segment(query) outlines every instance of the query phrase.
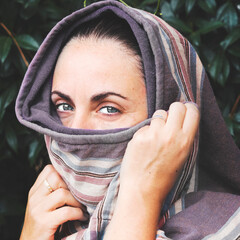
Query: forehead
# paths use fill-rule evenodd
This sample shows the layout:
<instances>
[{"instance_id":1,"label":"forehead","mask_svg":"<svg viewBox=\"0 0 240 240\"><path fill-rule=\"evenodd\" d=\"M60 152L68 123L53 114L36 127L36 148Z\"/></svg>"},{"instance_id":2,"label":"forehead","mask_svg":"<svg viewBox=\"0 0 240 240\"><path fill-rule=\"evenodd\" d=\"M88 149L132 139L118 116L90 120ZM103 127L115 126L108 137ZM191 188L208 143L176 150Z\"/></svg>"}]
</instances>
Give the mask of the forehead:
<instances>
[{"instance_id":1,"label":"forehead","mask_svg":"<svg viewBox=\"0 0 240 240\"><path fill-rule=\"evenodd\" d=\"M139 84L144 84L143 74L139 68L139 63L133 55L129 54L119 42L111 39L99 39L89 38L87 39L72 39L63 49L59 57L55 68L53 80L53 86L63 87L67 84L71 84L80 86L81 85L96 86L94 87L100 86L104 87L106 84L113 87L120 86L127 88L135 88L134 86L138 87Z\"/></svg>"}]
</instances>

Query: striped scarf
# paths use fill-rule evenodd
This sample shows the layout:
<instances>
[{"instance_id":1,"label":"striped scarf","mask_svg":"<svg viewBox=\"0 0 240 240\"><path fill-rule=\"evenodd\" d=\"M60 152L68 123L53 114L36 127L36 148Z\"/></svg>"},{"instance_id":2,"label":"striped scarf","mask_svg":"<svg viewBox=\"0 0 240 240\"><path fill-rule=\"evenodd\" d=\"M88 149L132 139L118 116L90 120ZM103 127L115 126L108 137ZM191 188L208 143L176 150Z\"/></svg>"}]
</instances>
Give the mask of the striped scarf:
<instances>
[{"instance_id":1,"label":"striped scarf","mask_svg":"<svg viewBox=\"0 0 240 240\"><path fill-rule=\"evenodd\" d=\"M74 197L83 204L87 206L87 210L90 215L90 222L75 221L66 223L61 229L59 236L65 239L102 239L106 228L113 214L119 187L119 174L121 163L127 144L138 129L151 121L145 121L129 129L96 131L69 129L63 127L56 119L50 105L50 78L55 62L66 36L82 22L95 17L105 11L112 11L118 16L126 19L132 29L137 40L142 54L147 92L149 117L158 109L167 109L172 102L177 101L185 102L190 101L195 102L201 108L201 89L205 73L197 54L188 41L178 32L161 19L147 12L128 7L116 1L109 0L93 4L68 16L55 26L41 46L30 66L27 73L17 102L16 113L20 121L25 125L45 135L46 144L51 162L67 184ZM183 210L184 206L182 200L185 194L196 191L197 171L196 161L198 156L199 134L197 134L188 159L185 164L181 174L166 199L160 215L159 230L167 218ZM32 99L41 94L41 99L34 106ZM158 233L156 239L161 239ZM53 41L55 47L51 48Z\"/></svg>"}]
</instances>

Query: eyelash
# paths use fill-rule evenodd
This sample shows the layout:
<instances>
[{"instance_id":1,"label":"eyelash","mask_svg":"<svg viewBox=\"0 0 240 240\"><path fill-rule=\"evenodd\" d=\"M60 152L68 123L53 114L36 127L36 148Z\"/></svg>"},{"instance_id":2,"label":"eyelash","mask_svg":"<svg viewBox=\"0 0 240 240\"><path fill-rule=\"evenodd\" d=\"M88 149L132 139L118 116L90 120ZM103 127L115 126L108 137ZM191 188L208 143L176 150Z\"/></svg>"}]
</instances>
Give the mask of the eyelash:
<instances>
[{"instance_id":1,"label":"eyelash","mask_svg":"<svg viewBox=\"0 0 240 240\"><path fill-rule=\"evenodd\" d=\"M104 106L100 108L99 111L100 112L102 113L102 114L109 115L113 115L117 114L121 112L120 110L112 106ZM103 111L103 114L101 111L102 109L106 109L107 111L108 113L104 113ZM112 113L110 113L108 111L110 110L114 110L114 112Z\"/></svg>"}]
</instances>

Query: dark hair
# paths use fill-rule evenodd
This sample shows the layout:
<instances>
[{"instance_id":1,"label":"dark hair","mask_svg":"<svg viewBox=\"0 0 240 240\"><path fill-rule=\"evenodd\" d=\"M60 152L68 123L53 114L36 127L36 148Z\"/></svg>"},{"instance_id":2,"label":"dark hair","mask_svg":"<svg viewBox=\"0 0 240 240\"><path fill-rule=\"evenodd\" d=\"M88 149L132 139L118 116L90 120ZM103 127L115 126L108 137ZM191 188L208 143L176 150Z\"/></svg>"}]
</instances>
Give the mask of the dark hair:
<instances>
[{"instance_id":1,"label":"dark hair","mask_svg":"<svg viewBox=\"0 0 240 240\"><path fill-rule=\"evenodd\" d=\"M119 43L123 45L125 50L135 58L142 73L144 77L144 75L142 63L142 59L139 46L135 37L128 23L123 19L117 16L113 13L109 11L103 13L98 17L85 23L80 25L77 29L76 28L67 42L71 41L73 39L86 39L92 37L96 39L110 39L118 41Z\"/></svg>"}]
</instances>

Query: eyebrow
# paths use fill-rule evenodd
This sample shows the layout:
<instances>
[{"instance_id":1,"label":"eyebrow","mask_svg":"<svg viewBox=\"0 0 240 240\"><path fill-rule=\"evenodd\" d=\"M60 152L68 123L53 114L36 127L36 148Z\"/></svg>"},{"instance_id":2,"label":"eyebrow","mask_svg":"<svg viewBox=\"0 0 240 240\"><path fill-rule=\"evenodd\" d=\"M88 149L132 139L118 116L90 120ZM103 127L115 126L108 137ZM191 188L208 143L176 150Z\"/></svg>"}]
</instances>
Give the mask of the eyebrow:
<instances>
[{"instance_id":1,"label":"eyebrow","mask_svg":"<svg viewBox=\"0 0 240 240\"><path fill-rule=\"evenodd\" d=\"M117 96L123 99L127 100L127 97L124 96L118 93L112 92L105 92L97 94L96 94L91 97L90 101L93 102L97 102L102 100L108 97L109 96L114 95L112 96ZM59 96L64 99L68 101L72 101L71 97L59 91L54 91L50 93L52 94L51 95L57 94Z\"/></svg>"},{"instance_id":2,"label":"eyebrow","mask_svg":"<svg viewBox=\"0 0 240 240\"><path fill-rule=\"evenodd\" d=\"M91 102L95 102L100 101L108 97L108 96L112 96L111 95L119 97L126 100L128 98L120 94L113 92L102 92L104 93L100 93L92 96L91 98Z\"/></svg>"},{"instance_id":3,"label":"eyebrow","mask_svg":"<svg viewBox=\"0 0 240 240\"><path fill-rule=\"evenodd\" d=\"M70 96L67 95L59 91L52 91L51 94L51 96L55 94L68 101L72 101Z\"/></svg>"}]
</instances>

